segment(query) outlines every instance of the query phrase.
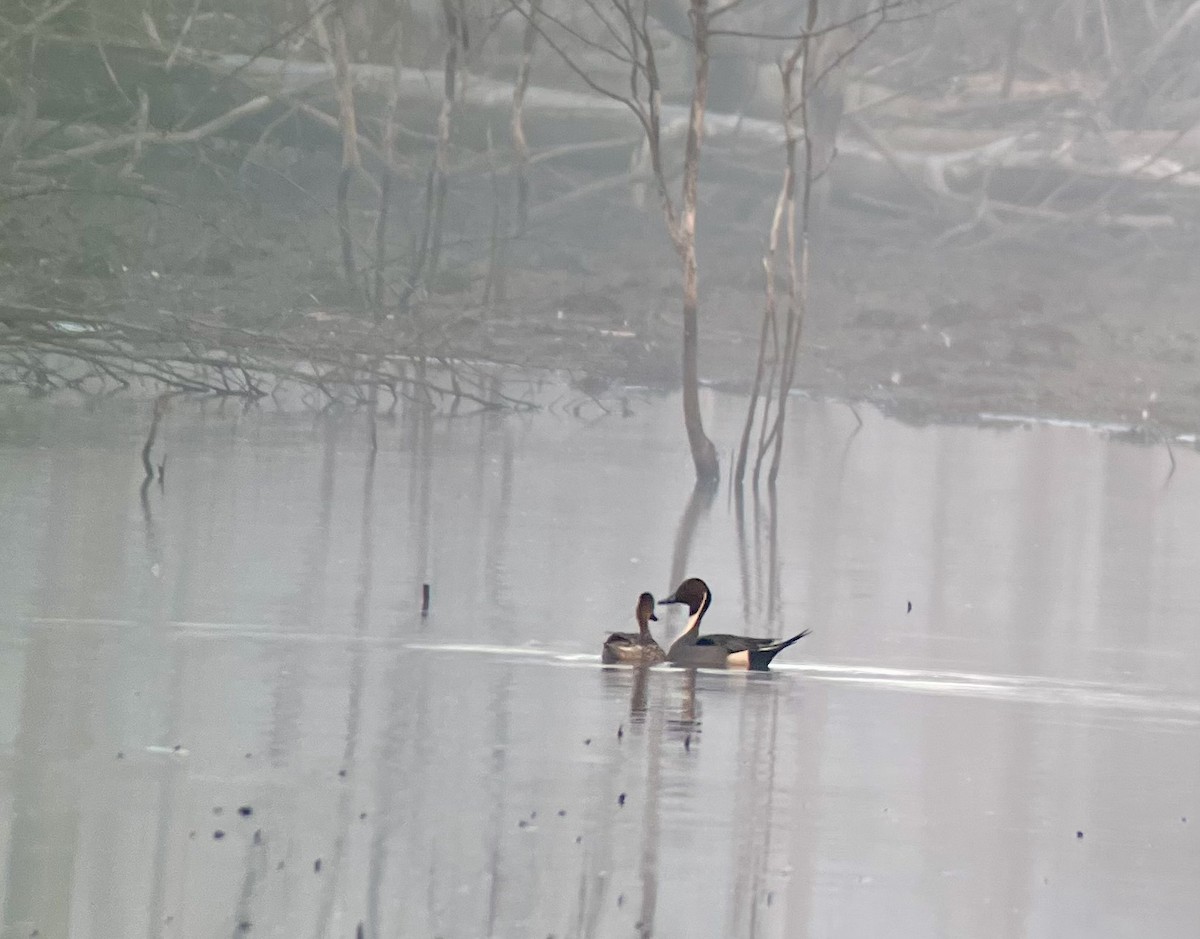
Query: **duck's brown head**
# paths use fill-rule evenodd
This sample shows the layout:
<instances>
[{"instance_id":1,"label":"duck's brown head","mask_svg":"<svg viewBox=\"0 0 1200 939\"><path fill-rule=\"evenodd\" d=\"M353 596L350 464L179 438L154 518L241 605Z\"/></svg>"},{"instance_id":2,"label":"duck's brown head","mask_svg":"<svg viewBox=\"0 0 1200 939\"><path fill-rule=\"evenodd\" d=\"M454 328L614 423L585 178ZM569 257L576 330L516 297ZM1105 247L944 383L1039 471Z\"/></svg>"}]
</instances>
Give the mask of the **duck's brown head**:
<instances>
[{"instance_id":1,"label":"duck's brown head","mask_svg":"<svg viewBox=\"0 0 1200 939\"><path fill-rule=\"evenodd\" d=\"M711 600L711 593L706 583L698 578L690 578L683 581L671 595L659 601L659 605L672 604L687 604L689 611L689 616L693 616L708 605Z\"/></svg>"}]
</instances>

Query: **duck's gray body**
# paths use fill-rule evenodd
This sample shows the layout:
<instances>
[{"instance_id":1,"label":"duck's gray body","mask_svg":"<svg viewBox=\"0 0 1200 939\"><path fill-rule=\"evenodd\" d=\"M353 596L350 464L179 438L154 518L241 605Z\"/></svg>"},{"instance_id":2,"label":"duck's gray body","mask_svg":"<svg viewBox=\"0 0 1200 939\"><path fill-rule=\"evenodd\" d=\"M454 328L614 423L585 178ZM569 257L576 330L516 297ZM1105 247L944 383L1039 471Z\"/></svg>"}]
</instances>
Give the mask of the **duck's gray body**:
<instances>
[{"instance_id":1,"label":"duck's gray body","mask_svg":"<svg viewBox=\"0 0 1200 939\"><path fill-rule=\"evenodd\" d=\"M810 630L806 630L788 639L759 638L720 634L711 634L697 637L695 642L674 642L667 656L668 661L685 666L714 668L737 667L753 669L766 669L776 654L807 635Z\"/></svg>"},{"instance_id":2,"label":"duck's gray body","mask_svg":"<svg viewBox=\"0 0 1200 939\"><path fill-rule=\"evenodd\" d=\"M649 633L648 621L657 619L653 612L654 598L649 592L640 595L635 614L639 625L639 633L613 633L605 640L602 650L602 663L609 664L653 665L666 661L666 654Z\"/></svg>"},{"instance_id":3,"label":"duck's gray body","mask_svg":"<svg viewBox=\"0 0 1200 939\"><path fill-rule=\"evenodd\" d=\"M666 654L667 662L688 667L767 669L774 656L808 634L808 629L786 639L760 638L722 634L699 635L699 625L711 602L711 593L705 583L697 578L690 578L682 583L672 595L662 600L660 604L679 603L689 605L688 627L671 645Z\"/></svg>"},{"instance_id":4,"label":"duck's gray body","mask_svg":"<svg viewBox=\"0 0 1200 939\"><path fill-rule=\"evenodd\" d=\"M652 638L644 642L639 635L634 633L613 633L605 641L602 652L602 661L606 664L615 664L652 665L666 661L666 655L660 646Z\"/></svg>"}]
</instances>

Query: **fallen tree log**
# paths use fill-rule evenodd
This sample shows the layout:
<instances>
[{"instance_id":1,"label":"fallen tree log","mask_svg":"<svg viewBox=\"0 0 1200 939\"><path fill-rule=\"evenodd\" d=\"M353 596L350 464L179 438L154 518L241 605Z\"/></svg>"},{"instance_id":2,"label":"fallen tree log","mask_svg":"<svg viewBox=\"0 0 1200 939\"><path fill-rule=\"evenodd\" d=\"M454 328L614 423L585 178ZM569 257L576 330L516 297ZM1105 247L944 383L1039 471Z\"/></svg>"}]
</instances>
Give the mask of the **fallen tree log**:
<instances>
[{"instance_id":1,"label":"fallen tree log","mask_svg":"<svg viewBox=\"0 0 1200 939\"><path fill-rule=\"evenodd\" d=\"M1164 130L1116 130L1081 134L1074 122L1067 122L1047 131L1043 125L967 131L930 124L900 123L877 132L902 165L921 170L936 190L948 175L964 176L987 169L1054 170L1092 179L1161 184L1188 190L1200 189L1200 126L1181 133ZM523 97L533 132L542 124L547 135L585 141L609 139L641 130L625 105L588 91L559 90L530 84ZM190 61L210 67L218 74L237 74L241 80L265 93L297 97L332 94L332 71L324 63L269 60L195 52ZM780 122L713 112L706 117L706 136L711 142L749 148L746 154L771 166L785 138ZM512 104L513 84L484 77L464 75L460 108L505 119ZM432 108L440 90L441 73L404 68L396 85L402 103ZM394 79L391 67L362 64L351 66L356 89L382 100ZM851 133L839 137L838 152L872 160L881 159L874 144ZM666 136L683 134L689 114L685 106L664 104L662 114ZM481 153L487 148L483 139L471 140L472 126L460 129L469 147ZM1029 92L1041 98L1052 93L1034 87ZM931 107L929 116L945 113Z\"/></svg>"},{"instance_id":2,"label":"fallen tree log","mask_svg":"<svg viewBox=\"0 0 1200 939\"><path fill-rule=\"evenodd\" d=\"M1192 222L1200 210L1200 130L1100 130L1069 109L986 128L932 126L960 103L929 103L875 86L848 96L860 104L843 120L831 174L832 190L919 211L932 211L958 225L982 204L1046 211L1047 217L1085 217L1094 224L1133 225L1173 216ZM90 114L112 112L138 88L149 88L149 126L60 151L28 153L14 164L18 172L34 174L139 146L186 144L217 133L258 141L269 132L278 143L329 149L337 145L333 67L329 63L273 59L181 49L174 66L167 70L165 51L135 47L106 47L105 58L122 86L118 96L93 44L59 42L39 54L40 67L54 77L39 112L62 120L83 120L88 113L80 101L100 101ZM524 92L525 133L532 146L531 165L550 158L571 159L581 171L608 178L629 167L631 187L645 186L644 160L637 144L641 128L624 104L591 92L531 85ZM429 154L443 97L441 72L357 63L349 67L363 130L364 154L378 166L383 150L377 145L389 95L398 95L404 120L397 133L397 152ZM502 150L487 160L487 129L508 123L515 88L509 82L463 73L453 137L456 154L450 175L512 170L521 158ZM778 122L729 114L709 114L706 120L707 148L717 159L708 171L760 180L777 174L784 134ZM664 142L683 139L687 120L686 107L663 104ZM1027 90L1038 101L1056 100L1054 90L1038 86ZM537 140L565 140L572 144L538 151ZM414 168L392 165L394 172L411 173ZM98 98L106 86L113 101ZM1061 201L1045 202L1048 192Z\"/></svg>"}]
</instances>

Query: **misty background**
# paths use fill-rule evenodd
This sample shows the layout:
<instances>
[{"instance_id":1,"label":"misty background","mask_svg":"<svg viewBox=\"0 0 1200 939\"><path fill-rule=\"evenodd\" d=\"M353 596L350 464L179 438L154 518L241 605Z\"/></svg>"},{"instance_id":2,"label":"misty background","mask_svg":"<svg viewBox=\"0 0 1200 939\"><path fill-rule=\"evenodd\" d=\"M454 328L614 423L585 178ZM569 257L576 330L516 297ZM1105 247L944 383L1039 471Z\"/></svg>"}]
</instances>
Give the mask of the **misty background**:
<instances>
[{"instance_id":1,"label":"misty background","mask_svg":"<svg viewBox=\"0 0 1200 939\"><path fill-rule=\"evenodd\" d=\"M1194 935L1200 916L1200 716L1197 236L1200 4L1186 0L677 0L380 0L9 0L0 19L0 936L643 937ZM703 632L804 637L761 672L600 665L605 636L632 627L639 592L664 597L693 575L713 590ZM687 622L679 609L660 605L652 634L666 648Z\"/></svg>"},{"instance_id":2,"label":"misty background","mask_svg":"<svg viewBox=\"0 0 1200 939\"><path fill-rule=\"evenodd\" d=\"M261 395L299 358L370 345L408 354L462 355L571 371L591 394L617 379L668 385L678 380L681 269L664 221L643 127L619 96L633 97L620 3L76 3L18 4L0 51L0 109L7 115L0 153L0 244L8 271L0 362L6 381L52 387L83 381L110 387L115 379L96 366L97 335L46 331L47 320L117 315L150 371L178 385L151 350L221 350L267 372L260 382L210 360L188 379L205 388ZM838 2L816 7L812 58L820 73L805 104L813 151L813 202L801 221L811 240L796 386L881 405L917 419L1028 411L1186 430L1194 417L1196 176L1198 88L1195 10L1187 3ZM701 143L697 233L702 378L742 389L751 386L765 299L763 261L783 170L781 65L800 43L807 10L792 3L711 4L706 135ZM678 201L695 57L686 3L657 2L644 8L662 99L660 168L666 192ZM27 369L29 353L78 355L67 368ZM352 365L340 354L313 366L341 374ZM781 244L774 279L782 292L786 268ZM277 354L280 335L298 344Z\"/></svg>"}]
</instances>

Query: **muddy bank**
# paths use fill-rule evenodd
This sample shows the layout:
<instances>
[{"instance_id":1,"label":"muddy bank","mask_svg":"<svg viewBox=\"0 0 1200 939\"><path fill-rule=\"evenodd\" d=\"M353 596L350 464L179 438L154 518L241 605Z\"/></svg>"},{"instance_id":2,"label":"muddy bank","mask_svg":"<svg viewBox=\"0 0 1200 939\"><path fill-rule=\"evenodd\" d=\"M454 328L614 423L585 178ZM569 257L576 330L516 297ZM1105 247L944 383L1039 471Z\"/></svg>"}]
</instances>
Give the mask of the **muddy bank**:
<instances>
[{"instance_id":1,"label":"muddy bank","mask_svg":"<svg viewBox=\"0 0 1200 939\"><path fill-rule=\"evenodd\" d=\"M156 201L106 194L34 198L0 220L0 254L8 302L45 310L47 316L88 315L152 323L168 317L201 319L219 333L221 328L392 351L494 359L523 368L564 370L585 392L601 395L621 382L667 387L678 381L679 268L655 210L636 210L623 188L573 202L568 212L536 214L529 230L511 244L502 300L481 304L488 266L491 205L486 185L453 192L441 271L408 312L390 307L380 325L356 307L340 276L330 167L312 159L285 167L201 166L181 157L164 157L146 166L146 180L164 196ZM1194 234L1174 231L1119 236L1054 226L946 241L933 225L889 217L835 197L814 239L811 300L797 383L808 394L872 402L909 421L968 420L993 412L1147 425L1152 434L1192 432L1200 421L1200 326L1195 319L1200 280L1191 262L1198 246ZM769 187L760 202L728 198L715 186L701 209L702 375L721 387L747 388L753 376L762 305L761 250ZM418 218L420 186L412 181L400 192L397 230L389 248L389 282L402 283ZM360 244L368 244L373 206L369 192L359 192ZM10 352L20 339L10 321L0 349Z\"/></svg>"}]
</instances>

